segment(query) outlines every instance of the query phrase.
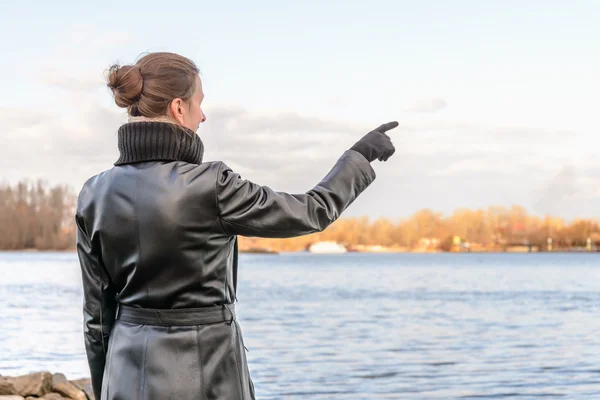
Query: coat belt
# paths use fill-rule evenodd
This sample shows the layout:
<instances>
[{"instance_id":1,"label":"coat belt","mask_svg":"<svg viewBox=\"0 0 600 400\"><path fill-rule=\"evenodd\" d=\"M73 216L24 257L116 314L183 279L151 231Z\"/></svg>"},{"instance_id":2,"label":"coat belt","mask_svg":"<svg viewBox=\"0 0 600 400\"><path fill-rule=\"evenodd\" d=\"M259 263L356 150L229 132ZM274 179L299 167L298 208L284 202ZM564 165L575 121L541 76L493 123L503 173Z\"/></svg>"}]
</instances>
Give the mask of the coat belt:
<instances>
[{"instance_id":1,"label":"coat belt","mask_svg":"<svg viewBox=\"0 0 600 400\"><path fill-rule=\"evenodd\" d=\"M126 322L145 325L180 326L185 326L202 325L225 322L233 322L236 318L234 304L228 304L197 308L169 309L158 309L140 308L119 304L116 319Z\"/></svg>"}]
</instances>

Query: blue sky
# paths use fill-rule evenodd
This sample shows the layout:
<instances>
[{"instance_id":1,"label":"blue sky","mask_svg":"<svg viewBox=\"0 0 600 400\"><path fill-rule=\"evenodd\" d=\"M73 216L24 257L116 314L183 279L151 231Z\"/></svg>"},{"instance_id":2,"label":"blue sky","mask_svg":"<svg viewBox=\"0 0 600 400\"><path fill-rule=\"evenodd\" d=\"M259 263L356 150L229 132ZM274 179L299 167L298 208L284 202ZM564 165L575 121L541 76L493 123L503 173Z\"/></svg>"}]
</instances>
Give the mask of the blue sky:
<instances>
[{"instance_id":1,"label":"blue sky","mask_svg":"<svg viewBox=\"0 0 600 400\"><path fill-rule=\"evenodd\" d=\"M0 178L13 181L22 177L44 178L52 183L66 182L77 191L87 176L109 168L116 157L115 131L124 118L103 85L103 72L112 62L131 63L144 51L176 51L195 60L202 72L208 122L198 130L206 145L206 160L222 159L248 179L281 190L303 193L323 177L341 153L370 129L390 120L398 120L401 126L391 133L398 153L386 163L374 163L379 178L345 215L402 217L426 207L448 213L457 208L520 204L535 214L551 213L565 217L600 217L600 163L596 156L599 130L600 56L600 2L594 1L437 1L299 1L207 2L106 1L94 3L58 1L3 5L0 27L0 78L4 94L0 99L0 119L5 127L0 143L8 155L0 160Z\"/></svg>"}]
</instances>

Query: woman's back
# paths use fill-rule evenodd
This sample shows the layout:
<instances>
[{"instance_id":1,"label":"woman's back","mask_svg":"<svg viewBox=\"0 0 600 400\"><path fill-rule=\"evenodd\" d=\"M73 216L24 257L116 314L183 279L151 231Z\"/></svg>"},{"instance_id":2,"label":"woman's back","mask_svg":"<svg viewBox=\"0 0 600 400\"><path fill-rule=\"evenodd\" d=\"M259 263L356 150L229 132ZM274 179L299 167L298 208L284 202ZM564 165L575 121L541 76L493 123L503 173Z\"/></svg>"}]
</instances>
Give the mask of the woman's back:
<instances>
[{"instance_id":1,"label":"woman's back","mask_svg":"<svg viewBox=\"0 0 600 400\"><path fill-rule=\"evenodd\" d=\"M199 157L195 163L175 160L170 161L163 156L164 161L144 161L133 163L120 164L88 181L79 197L79 212L91 225L87 230L88 235L97 241L102 250L102 259L121 303L139 307L164 309L208 306L233 302L234 294L227 281L226 267L228 254L232 251L234 239L218 229L215 201L216 168L214 163L203 163ZM157 131L176 140L177 136L166 123L142 123L134 123L140 126L155 126L146 136L157 135Z\"/></svg>"}]
</instances>

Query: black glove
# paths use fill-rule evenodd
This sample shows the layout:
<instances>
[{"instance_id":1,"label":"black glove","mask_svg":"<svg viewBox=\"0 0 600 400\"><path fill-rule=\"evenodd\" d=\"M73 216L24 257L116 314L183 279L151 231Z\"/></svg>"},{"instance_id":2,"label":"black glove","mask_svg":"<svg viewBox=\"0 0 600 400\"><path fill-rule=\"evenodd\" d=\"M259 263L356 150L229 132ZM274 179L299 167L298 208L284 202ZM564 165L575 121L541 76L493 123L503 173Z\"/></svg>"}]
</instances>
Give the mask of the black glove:
<instances>
[{"instance_id":1,"label":"black glove","mask_svg":"<svg viewBox=\"0 0 600 400\"><path fill-rule=\"evenodd\" d=\"M385 161L394 154L395 150L390 138L385 132L397 127L399 125L397 121L393 121L382 125L376 129L368 133L352 146L350 150L356 151L363 155L369 162L379 159L379 161Z\"/></svg>"}]
</instances>

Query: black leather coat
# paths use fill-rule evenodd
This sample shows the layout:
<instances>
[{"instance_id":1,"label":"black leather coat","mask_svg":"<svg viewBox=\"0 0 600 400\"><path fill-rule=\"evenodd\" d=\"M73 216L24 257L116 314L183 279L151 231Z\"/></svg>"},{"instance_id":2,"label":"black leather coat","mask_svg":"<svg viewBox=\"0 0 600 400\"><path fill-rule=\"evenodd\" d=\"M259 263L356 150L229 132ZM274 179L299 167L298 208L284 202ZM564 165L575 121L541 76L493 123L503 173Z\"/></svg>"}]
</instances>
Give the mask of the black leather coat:
<instances>
[{"instance_id":1,"label":"black leather coat","mask_svg":"<svg viewBox=\"0 0 600 400\"><path fill-rule=\"evenodd\" d=\"M360 154L351 150L346 151L320 183L304 194L286 194L245 180L221 162L202 162L203 144L195 133L161 122L136 122L123 125L119 130L120 158L111 169L89 179L79 194L76 213L78 254L82 271L85 342L94 392L98 399L254 399L254 388L250 378L239 324L231 320L205 324L195 322L174 324L160 320L161 311L232 306L236 300L237 262L237 235L280 238L299 236L324 230L374 181L375 174L368 161ZM117 310L121 305L155 311L158 323L120 320Z\"/></svg>"}]
</instances>

